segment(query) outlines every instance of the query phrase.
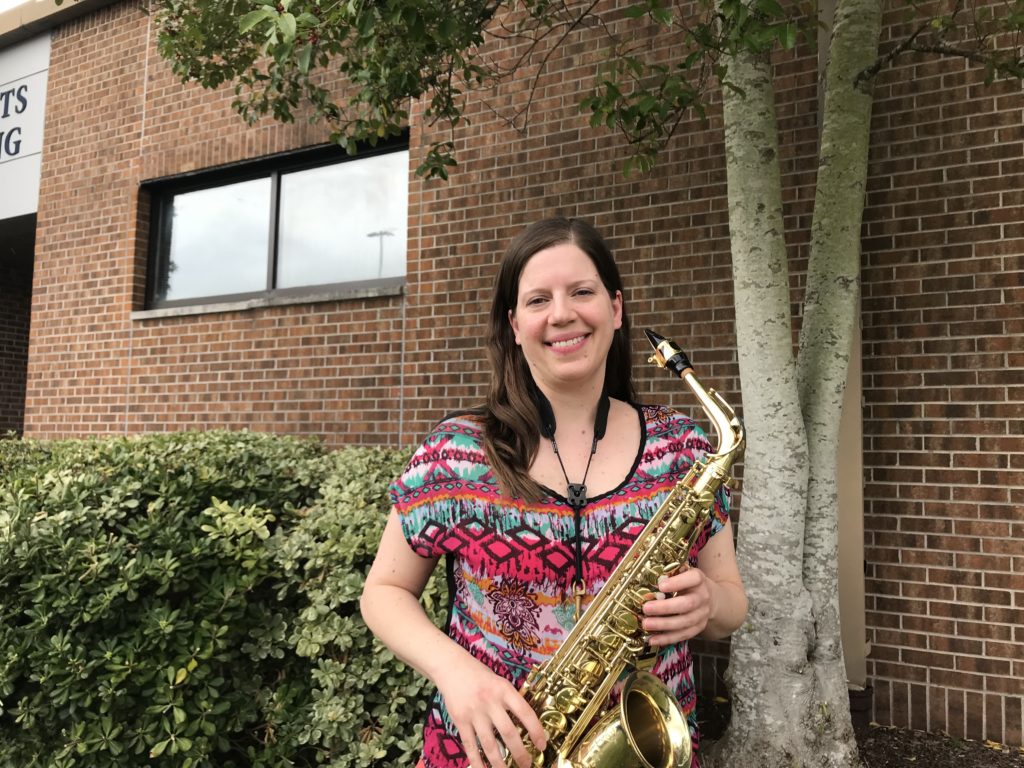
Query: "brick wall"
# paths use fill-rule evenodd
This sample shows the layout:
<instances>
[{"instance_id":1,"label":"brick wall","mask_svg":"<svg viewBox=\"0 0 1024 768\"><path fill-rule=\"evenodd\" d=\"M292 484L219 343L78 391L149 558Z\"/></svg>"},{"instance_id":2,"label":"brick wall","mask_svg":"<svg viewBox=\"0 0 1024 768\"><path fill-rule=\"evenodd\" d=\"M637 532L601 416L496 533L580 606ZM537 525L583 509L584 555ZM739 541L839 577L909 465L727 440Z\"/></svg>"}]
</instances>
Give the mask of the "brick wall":
<instances>
[{"instance_id":1,"label":"brick wall","mask_svg":"<svg viewBox=\"0 0 1024 768\"><path fill-rule=\"evenodd\" d=\"M1024 257L1024 100L1019 83L983 84L984 74L959 62L904 59L877 84L870 186L864 228L863 353L864 357L865 513L869 641L873 644L867 671L875 686L875 720L1015 744L1023 742L1021 704L1024 688L1024 392Z\"/></svg>"},{"instance_id":2,"label":"brick wall","mask_svg":"<svg viewBox=\"0 0 1024 768\"><path fill-rule=\"evenodd\" d=\"M284 128L268 121L248 130L230 107L232 93L181 87L154 50L154 34L138 2L113 5L56 30L52 48L44 157L33 312L33 338L26 417L29 433L35 437L224 427L322 435L330 442L397 442L400 371L395 363L402 317L400 297L302 305L154 320L131 320L130 311L142 308L149 202L138 190L142 181L325 142L326 133L303 122Z\"/></svg>"},{"instance_id":3,"label":"brick wall","mask_svg":"<svg viewBox=\"0 0 1024 768\"><path fill-rule=\"evenodd\" d=\"M607 234L623 269L634 328L654 327L686 343L706 378L739 403L720 114L713 104L706 123L687 122L649 176L624 178L618 168L626 155L617 136L590 129L575 105L603 50L599 29L580 29L559 47L538 87L523 131L501 120L527 102L523 84L509 83L470 107L472 122L457 135L460 166L448 184L411 180L408 278L404 295L162 319L131 320L144 284L146 207L137 190L140 181L316 143L324 137L305 125L244 128L229 108L230 96L179 87L152 49L153 37L136 3L123 3L61 28L53 39L25 428L35 437L224 426L320 435L329 443L412 443L446 412L480 401L487 382L481 325L497 262L508 238L533 219L556 213L589 217ZM1019 90L985 87L961 65L908 62L885 74L879 84L864 240L864 416L870 677L875 687L875 720L1021 743L1023 552L1020 419L1021 319L1021 102ZM779 59L777 85L788 243L792 253L794 306L798 308L813 194L817 109L815 59L802 54ZM641 398L692 408L688 395L648 365L638 367ZM720 671L724 646L712 645L701 670L709 684ZM412 127L413 159L429 134L416 113Z\"/></svg>"},{"instance_id":4,"label":"brick wall","mask_svg":"<svg viewBox=\"0 0 1024 768\"><path fill-rule=\"evenodd\" d=\"M9 431L22 432L26 386L26 371L28 348L32 271L31 259L20 258L17 262L0 258L0 437Z\"/></svg>"}]
</instances>

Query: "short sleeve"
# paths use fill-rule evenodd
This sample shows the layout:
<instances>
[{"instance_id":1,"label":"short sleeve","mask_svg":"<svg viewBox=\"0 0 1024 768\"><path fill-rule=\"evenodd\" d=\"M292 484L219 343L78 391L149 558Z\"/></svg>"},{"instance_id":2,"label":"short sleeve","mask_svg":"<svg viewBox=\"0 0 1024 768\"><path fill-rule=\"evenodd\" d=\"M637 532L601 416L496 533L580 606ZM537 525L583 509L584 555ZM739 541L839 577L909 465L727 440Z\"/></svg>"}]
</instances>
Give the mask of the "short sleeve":
<instances>
[{"instance_id":1,"label":"short sleeve","mask_svg":"<svg viewBox=\"0 0 1024 768\"><path fill-rule=\"evenodd\" d=\"M453 551L458 540L451 533L467 515L474 515L482 505L480 492L489 490L493 483L482 443L480 425L469 416L448 417L436 426L417 449L404 470L388 487L389 498L398 515L403 535L414 552L423 557L436 558Z\"/></svg>"}]
</instances>

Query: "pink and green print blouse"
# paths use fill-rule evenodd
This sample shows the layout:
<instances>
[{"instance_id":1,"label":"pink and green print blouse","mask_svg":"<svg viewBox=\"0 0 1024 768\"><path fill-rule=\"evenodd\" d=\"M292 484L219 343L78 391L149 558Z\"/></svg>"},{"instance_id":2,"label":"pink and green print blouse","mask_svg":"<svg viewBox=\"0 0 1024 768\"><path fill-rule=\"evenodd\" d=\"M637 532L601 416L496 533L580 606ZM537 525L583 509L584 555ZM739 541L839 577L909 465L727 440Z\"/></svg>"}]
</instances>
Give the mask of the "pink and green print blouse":
<instances>
[{"instance_id":1,"label":"pink and green print blouse","mask_svg":"<svg viewBox=\"0 0 1024 768\"><path fill-rule=\"evenodd\" d=\"M388 488L409 546L423 558L446 557L450 604L446 629L448 635L496 673L520 686L531 668L554 653L573 626L575 567L575 517L565 497L549 489L538 503L502 496L487 460L482 443L482 421L477 415L463 414L448 418L437 425L416 451L403 474ZM701 430L688 418L668 408L640 405L635 407L641 424L641 445L628 478L616 489L589 500L580 517L584 583L589 591L583 607L587 606L643 527L694 461L713 449ZM435 693L425 724L423 764L428 768L466 768L467 760L442 698ZM673 690L689 720L695 748L698 740L691 655L685 642L661 649L651 670ZM723 493L695 546L692 560L710 536L720 531L728 518L728 495Z\"/></svg>"}]
</instances>

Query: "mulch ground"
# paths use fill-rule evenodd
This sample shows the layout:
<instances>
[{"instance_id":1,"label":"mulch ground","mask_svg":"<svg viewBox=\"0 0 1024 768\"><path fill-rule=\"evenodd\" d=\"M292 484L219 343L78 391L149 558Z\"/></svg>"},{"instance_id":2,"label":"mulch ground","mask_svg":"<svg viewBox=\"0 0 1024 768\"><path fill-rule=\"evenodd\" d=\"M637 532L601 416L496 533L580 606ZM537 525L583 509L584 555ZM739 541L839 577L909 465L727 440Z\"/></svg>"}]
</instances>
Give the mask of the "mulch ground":
<instances>
[{"instance_id":1,"label":"mulch ground","mask_svg":"<svg viewBox=\"0 0 1024 768\"><path fill-rule=\"evenodd\" d=\"M994 743L959 739L946 734L917 731L869 724L855 729L859 753L866 768L1022 768L1024 764L1024 752L1019 748Z\"/></svg>"},{"instance_id":2,"label":"mulch ground","mask_svg":"<svg viewBox=\"0 0 1024 768\"><path fill-rule=\"evenodd\" d=\"M955 738L943 733L926 732L882 726L864 721L855 722L855 732L859 754L865 768L1024 768L1024 748ZM728 702L709 702L702 700L698 710L702 734L711 740L720 736L728 723L729 707Z\"/></svg>"}]
</instances>

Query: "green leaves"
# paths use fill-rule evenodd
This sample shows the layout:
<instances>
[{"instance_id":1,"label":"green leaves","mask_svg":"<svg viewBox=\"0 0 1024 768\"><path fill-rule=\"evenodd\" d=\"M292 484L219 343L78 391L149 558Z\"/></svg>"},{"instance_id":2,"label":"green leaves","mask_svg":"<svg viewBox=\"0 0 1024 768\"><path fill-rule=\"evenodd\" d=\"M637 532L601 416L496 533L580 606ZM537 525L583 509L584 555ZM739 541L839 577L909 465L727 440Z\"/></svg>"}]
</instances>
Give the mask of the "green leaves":
<instances>
[{"instance_id":1,"label":"green leaves","mask_svg":"<svg viewBox=\"0 0 1024 768\"><path fill-rule=\"evenodd\" d=\"M656 154L689 109L701 109L700 100L704 87L701 72L693 73L690 68L699 58L688 58L675 67L649 63L636 56L611 57L601 70L596 89L581 100L581 110L590 112L591 127L617 128L630 144L633 153L623 164L623 173L648 172L653 166Z\"/></svg>"},{"instance_id":2,"label":"green leaves","mask_svg":"<svg viewBox=\"0 0 1024 768\"><path fill-rule=\"evenodd\" d=\"M624 174L651 171L658 153L686 118L704 118L706 95L714 84L730 87L722 63L727 55L742 50L765 55L776 45L789 50L796 46L800 35L813 27L813 20L796 9L788 10L777 0L707 0L692 7L685 19L677 18L670 3L660 0L641 0L625 7L621 12L634 34L624 32L611 45L596 73L592 90L581 99L580 110L588 114L591 127L618 130L632 153L623 163ZM651 24L661 27L659 38L670 42L678 52L670 62L631 42L651 35Z\"/></svg>"},{"instance_id":3,"label":"green leaves","mask_svg":"<svg viewBox=\"0 0 1024 768\"><path fill-rule=\"evenodd\" d=\"M466 122L467 94L503 79L539 77L544 69L531 63L548 55L544 47L586 28L601 29L612 69L597 68L581 107L593 126L620 131L634 155L627 169L647 170L686 115L702 116L705 91L716 77L722 87L733 89L722 66L723 56L743 50L764 57L776 50L817 45L818 3L774 0L705 0L687 5L663 0L629 0L608 10L593 11L546 0L527 0L517 5L481 0L340 0L326 4L316 0L160 0L155 6L159 50L181 80L214 89L231 82L235 95L233 106L250 125L266 115L287 123L300 117L323 124L331 139L351 153L409 128L409 104L418 101L422 122L432 139L416 172L428 178L446 179L454 166L455 130ZM948 13L918 0L902 4L906 22L929 32L918 41L922 53L962 56L985 68L986 79L1024 76L1024 54L1015 40L1024 29L1024 3L951 4ZM488 40L496 45L493 56L481 54ZM910 44L894 42L898 51L915 49ZM518 59L517 49L533 51L533 55Z\"/></svg>"},{"instance_id":4,"label":"green leaves","mask_svg":"<svg viewBox=\"0 0 1024 768\"><path fill-rule=\"evenodd\" d=\"M0 440L0 767L116 768L145 763L161 768L255 766L370 765L373 758L400 765L413 762L409 723L422 720L428 684L377 647L358 614L357 601L387 513L386 483L401 469L404 457L393 452L357 450L325 455L315 443L268 435L213 432L57 443ZM433 606L443 603L435 583L426 591ZM365 679L381 681L368 691Z\"/></svg>"},{"instance_id":5,"label":"green leaves","mask_svg":"<svg viewBox=\"0 0 1024 768\"><path fill-rule=\"evenodd\" d=\"M796 24L789 23L783 24L777 26L777 39L782 47L789 50L795 47L797 40L798 28Z\"/></svg>"},{"instance_id":6,"label":"green leaves","mask_svg":"<svg viewBox=\"0 0 1024 768\"><path fill-rule=\"evenodd\" d=\"M481 54L489 33L511 52L518 42L542 56L545 44L556 45L561 36L593 25L609 33L609 56L614 73L597 70L591 92L581 104L594 125L621 131L634 152L633 168L647 169L689 109L701 115L703 94L723 53L741 48L763 53L775 46L792 49L812 23L793 5L774 0L704 0L684 10L669 0L636 0L608 11L576 10L548 0L526 0L520 7L483 0L389 0L322 3L317 0L226 0L161 0L157 9L159 49L181 79L212 87L234 83L234 107L250 124L267 115L286 123L301 117L325 124L331 139L351 153L398 134L409 127L409 104L418 102L422 121L433 137L416 172L428 178L447 179L454 166L454 131L466 121L467 94L504 78L541 76L540 70L508 71L504 57ZM663 44L639 49L635 41L652 39L652 29L677 54L666 63ZM494 16L512 14L496 27Z\"/></svg>"},{"instance_id":7,"label":"green leaves","mask_svg":"<svg viewBox=\"0 0 1024 768\"><path fill-rule=\"evenodd\" d=\"M290 43L294 41L297 31L297 24L295 16L290 13L285 12L280 15L277 20L277 25L283 42Z\"/></svg>"},{"instance_id":8,"label":"green leaves","mask_svg":"<svg viewBox=\"0 0 1024 768\"><path fill-rule=\"evenodd\" d=\"M159 50L180 79L212 88L231 82L235 90L234 108L250 124L267 115L285 123L300 115L325 124L333 140L352 152L363 144L373 145L408 128L408 104L425 97L425 123L446 122L454 126L462 120L464 92L494 76L489 61L482 60L477 50L484 38L484 30L499 6L487 0L432 0L322 3L317 0L226 0L161 0L155 11ZM443 177L454 163L446 141L435 145L421 167L422 172Z\"/></svg>"},{"instance_id":9,"label":"green leaves","mask_svg":"<svg viewBox=\"0 0 1024 768\"><path fill-rule=\"evenodd\" d=\"M665 0L645 0L643 2L624 8L623 15L629 19L638 19L648 15L655 22L664 26L670 26L674 20L674 15L672 11L671 4L663 1Z\"/></svg>"},{"instance_id":10,"label":"green leaves","mask_svg":"<svg viewBox=\"0 0 1024 768\"><path fill-rule=\"evenodd\" d=\"M274 14L269 8L261 8L245 14L239 21L239 33L245 34L262 22L274 18Z\"/></svg>"}]
</instances>

